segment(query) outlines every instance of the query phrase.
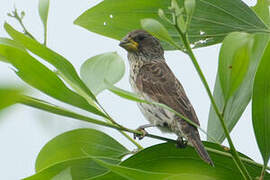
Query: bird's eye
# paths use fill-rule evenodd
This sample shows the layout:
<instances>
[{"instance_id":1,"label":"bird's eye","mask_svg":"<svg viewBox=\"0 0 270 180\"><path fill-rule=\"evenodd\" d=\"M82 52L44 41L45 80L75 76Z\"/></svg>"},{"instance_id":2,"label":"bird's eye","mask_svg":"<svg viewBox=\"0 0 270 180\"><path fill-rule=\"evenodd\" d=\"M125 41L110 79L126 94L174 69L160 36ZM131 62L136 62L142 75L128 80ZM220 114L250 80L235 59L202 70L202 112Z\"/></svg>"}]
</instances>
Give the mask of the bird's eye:
<instances>
[{"instance_id":1,"label":"bird's eye","mask_svg":"<svg viewBox=\"0 0 270 180\"><path fill-rule=\"evenodd\" d=\"M141 41L147 37L141 35L141 36L138 37L138 40Z\"/></svg>"}]
</instances>

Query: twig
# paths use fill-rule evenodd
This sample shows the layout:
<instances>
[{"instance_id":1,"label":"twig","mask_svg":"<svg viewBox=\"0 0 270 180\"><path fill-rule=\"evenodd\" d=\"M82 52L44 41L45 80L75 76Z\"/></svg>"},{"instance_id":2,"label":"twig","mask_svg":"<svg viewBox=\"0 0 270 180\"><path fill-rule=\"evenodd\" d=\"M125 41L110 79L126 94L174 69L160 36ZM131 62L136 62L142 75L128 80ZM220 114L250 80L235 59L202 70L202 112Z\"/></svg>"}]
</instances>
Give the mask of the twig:
<instances>
[{"instance_id":1,"label":"twig","mask_svg":"<svg viewBox=\"0 0 270 180\"><path fill-rule=\"evenodd\" d=\"M8 17L9 16L17 20L21 26L24 32L24 34L35 40L36 40L32 34L28 31L23 23L23 21L22 21L25 15L25 13L23 10L20 14L22 15L19 15L18 11L16 7L14 7L14 11L13 11L10 13L8 13Z\"/></svg>"}]
</instances>

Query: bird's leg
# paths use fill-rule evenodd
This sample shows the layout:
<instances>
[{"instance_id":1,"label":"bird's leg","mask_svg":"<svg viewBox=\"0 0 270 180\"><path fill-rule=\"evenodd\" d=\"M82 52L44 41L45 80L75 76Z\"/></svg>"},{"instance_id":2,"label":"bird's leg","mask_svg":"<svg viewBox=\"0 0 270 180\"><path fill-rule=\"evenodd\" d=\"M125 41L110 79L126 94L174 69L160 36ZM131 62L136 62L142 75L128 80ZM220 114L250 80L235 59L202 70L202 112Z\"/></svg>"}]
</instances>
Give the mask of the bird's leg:
<instances>
[{"instance_id":1,"label":"bird's leg","mask_svg":"<svg viewBox=\"0 0 270 180\"><path fill-rule=\"evenodd\" d=\"M179 136L177 140L177 147L180 148L185 148L187 145L188 141L187 140L183 140L185 139L181 136Z\"/></svg>"},{"instance_id":2,"label":"bird's leg","mask_svg":"<svg viewBox=\"0 0 270 180\"><path fill-rule=\"evenodd\" d=\"M151 127L156 127L156 125L150 124L145 124L147 125L138 126L140 127L135 130L142 132L142 134L138 134L134 133L134 139L138 138L140 141L142 139L148 134L146 130L144 129Z\"/></svg>"}]
</instances>

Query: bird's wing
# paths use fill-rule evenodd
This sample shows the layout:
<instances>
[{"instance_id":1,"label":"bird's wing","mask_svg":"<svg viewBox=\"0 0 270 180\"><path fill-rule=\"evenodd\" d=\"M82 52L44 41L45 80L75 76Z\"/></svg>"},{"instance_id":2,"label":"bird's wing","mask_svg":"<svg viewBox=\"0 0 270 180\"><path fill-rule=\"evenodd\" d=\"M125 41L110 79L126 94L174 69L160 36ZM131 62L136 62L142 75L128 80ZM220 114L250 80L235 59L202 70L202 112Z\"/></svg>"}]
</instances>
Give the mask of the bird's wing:
<instances>
[{"instance_id":1,"label":"bird's wing","mask_svg":"<svg viewBox=\"0 0 270 180\"><path fill-rule=\"evenodd\" d=\"M199 121L191 104L188 99L182 86L170 69L167 64L163 61L152 61L152 62L144 64L141 68L136 78L136 85L138 89L153 100L166 105L183 115L194 122L199 125Z\"/></svg>"}]
</instances>

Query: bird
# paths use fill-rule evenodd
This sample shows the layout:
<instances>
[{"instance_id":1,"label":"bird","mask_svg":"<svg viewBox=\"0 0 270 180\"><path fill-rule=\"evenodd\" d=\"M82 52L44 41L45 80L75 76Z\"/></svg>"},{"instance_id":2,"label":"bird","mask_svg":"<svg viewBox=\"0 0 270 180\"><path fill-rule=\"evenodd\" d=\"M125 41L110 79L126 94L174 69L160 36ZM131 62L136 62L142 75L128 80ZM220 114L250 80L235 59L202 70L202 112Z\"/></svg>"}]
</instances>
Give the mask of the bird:
<instances>
[{"instance_id":1,"label":"bird","mask_svg":"<svg viewBox=\"0 0 270 180\"><path fill-rule=\"evenodd\" d=\"M185 92L183 87L179 81L175 76L165 61L164 50L159 40L146 31L138 29L140 30L134 30L128 33L120 42L119 46L123 48L127 51L127 55L130 67L129 81L133 92L146 101L164 104L182 115L198 125L200 125L196 113ZM179 147L185 147L187 142L184 139L191 143L203 161L204 160L208 165L214 166L214 164L206 150L202 142L197 128L167 109L154 104L138 103L139 108L143 115L151 123L137 128L144 131L144 136L147 132L143 129L150 127L158 127L163 132L170 132L174 133L178 136L177 143ZM141 135L140 139L144 137Z\"/></svg>"}]
</instances>

